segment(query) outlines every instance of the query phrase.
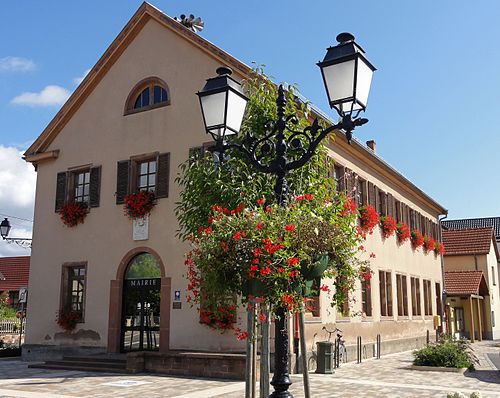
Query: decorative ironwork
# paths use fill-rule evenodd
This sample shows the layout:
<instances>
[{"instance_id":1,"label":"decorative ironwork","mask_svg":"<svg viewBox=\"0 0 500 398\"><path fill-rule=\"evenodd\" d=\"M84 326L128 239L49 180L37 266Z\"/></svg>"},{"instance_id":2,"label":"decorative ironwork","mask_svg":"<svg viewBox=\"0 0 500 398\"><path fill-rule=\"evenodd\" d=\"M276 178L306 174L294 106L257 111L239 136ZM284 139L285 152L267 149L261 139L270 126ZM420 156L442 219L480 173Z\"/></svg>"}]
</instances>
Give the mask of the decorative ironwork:
<instances>
[{"instance_id":1,"label":"decorative ironwork","mask_svg":"<svg viewBox=\"0 0 500 398\"><path fill-rule=\"evenodd\" d=\"M3 240L10 244L14 243L26 249L31 249L32 247L32 239L24 238L10 238L4 237Z\"/></svg>"}]
</instances>

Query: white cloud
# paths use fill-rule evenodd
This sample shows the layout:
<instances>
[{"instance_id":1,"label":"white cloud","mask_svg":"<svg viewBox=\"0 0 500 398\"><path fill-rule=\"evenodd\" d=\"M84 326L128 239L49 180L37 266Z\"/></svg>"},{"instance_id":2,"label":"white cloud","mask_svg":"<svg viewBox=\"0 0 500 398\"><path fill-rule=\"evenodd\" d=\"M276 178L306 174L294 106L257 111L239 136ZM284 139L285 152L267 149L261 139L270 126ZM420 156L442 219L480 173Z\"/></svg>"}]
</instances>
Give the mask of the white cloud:
<instances>
[{"instance_id":1,"label":"white cloud","mask_svg":"<svg viewBox=\"0 0 500 398\"><path fill-rule=\"evenodd\" d=\"M18 57L8 56L0 59L0 72L23 72L32 71L36 69L36 64L31 60L24 58Z\"/></svg>"},{"instance_id":2,"label":"white cloud","mask_svg":"<svg viewBox=\"0 0 500 398\"><path fill-rule=\"evenodd\" d=\"M0 145L0 162L1 166L0 171L0 216L5 218L5 215L17 217L30 220L33 219L33 214L35 194L36 176L33 166L22 159L22 153L17 148L11 147L7 147ZM16 237L30 237L32 232L32 223L10 217L8 218L12 225L12 229L9 235ZM30 252L14 244L8 244L0 240L0 256L26 255Z\"/></svg>"},{"instance_id":3,"label":"white cloud","mask_svg":"<svg viewBox=\"0 0 500 398\"><path fill-rule=\"evenodd\" d=\"M11 103L15 104L33 106L51 106L62 105L69 97L71 93L66 89L60 86L54 85L47 86L39 92L25 92L16 97L11 100Z\"/></svg>"},{"instance_id":4,"label":"white cloud","mask_svg":"<svg viewBox=\"0 0 500 398\"><path fill-rule=\"evenodd\" d=\"M87 69L83 74L82 76L74 78L73 81L74 85L79 85L84 79L90 71L92 69Z\"/></svg>"}]
</instances>

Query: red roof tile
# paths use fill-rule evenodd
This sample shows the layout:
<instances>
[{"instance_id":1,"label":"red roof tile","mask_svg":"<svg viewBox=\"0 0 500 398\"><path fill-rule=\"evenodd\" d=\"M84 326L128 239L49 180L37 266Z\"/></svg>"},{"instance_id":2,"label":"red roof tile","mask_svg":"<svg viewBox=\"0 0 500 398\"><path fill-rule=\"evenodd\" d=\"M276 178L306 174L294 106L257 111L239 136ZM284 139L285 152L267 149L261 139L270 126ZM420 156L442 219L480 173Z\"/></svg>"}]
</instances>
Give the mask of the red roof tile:
<instances>
[{"instance_id":1,"label":"red roof tile","mask_svg":"<svg viewBox=\"0 0 500 398\"><path fill-rule=\"evenodd\" d=\"M492 226L487 228L455 230L443 230L443 241L445 248L445 255L461 255L486 254L490 252L491 245L494 240L493 230Z\"/></svg>"},{"instance_id":2,"label":"red roof tile","mask_svg":"<svg viewBox=\"0 0 500 398\"><path fill-rule=\"evenodd\" d=\"M482 271L457 271L453 272L445 272L444 284L447 295L451 296L458 295L468 295L472 294L481 295L488 295L488 288Z\"/></svg>"},{"instance_id":3,"label":"red roof tile","mask_svg":"<svg viewBox=\"0 0 500 398\"><path fill-rule=\"evenodd\" d=\"M13 290L18 290L23 287L28 287L29 272L30 260L30 256L21 256L19 257L0 257L0 275L4 276L0 280L0 291Z\"/></svg>"}]
</instances>

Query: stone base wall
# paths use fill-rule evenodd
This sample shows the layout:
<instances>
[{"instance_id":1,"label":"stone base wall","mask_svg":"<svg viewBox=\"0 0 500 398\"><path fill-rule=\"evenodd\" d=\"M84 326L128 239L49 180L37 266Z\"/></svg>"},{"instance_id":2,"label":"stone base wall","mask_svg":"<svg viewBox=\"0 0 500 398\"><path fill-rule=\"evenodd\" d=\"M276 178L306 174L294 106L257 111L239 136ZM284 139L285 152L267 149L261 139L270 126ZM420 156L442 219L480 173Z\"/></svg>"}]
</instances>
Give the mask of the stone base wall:
<instances>
[{"instance_id":1,"label":"stone base wall","mask_svg":"<svg viewBox=\"0 0 500 398\"><path fill-rule=\"evenodd\" d=\"M127 370L134 373L141 372L147 372L160 373L172 375L230 379L245 380L245 354L239 354L201 353L195 352L177 352L173 351L168 353L152 352L139 352L127 354Z\"/></svg>"},{"instance_id":2,"label":"stone base wall","mask_svg":"<svg viewBox=\"0 0 500 398\"><path fill-rule=\"evenodd\" d=\"M62 359L63 356L85 356L89 355L102 354L107 352L106 347L97 347L75 346L53 345L24 344L22 347L22 360L27 361L40 361L57 360Z\"/></svg>"}]
</instances>

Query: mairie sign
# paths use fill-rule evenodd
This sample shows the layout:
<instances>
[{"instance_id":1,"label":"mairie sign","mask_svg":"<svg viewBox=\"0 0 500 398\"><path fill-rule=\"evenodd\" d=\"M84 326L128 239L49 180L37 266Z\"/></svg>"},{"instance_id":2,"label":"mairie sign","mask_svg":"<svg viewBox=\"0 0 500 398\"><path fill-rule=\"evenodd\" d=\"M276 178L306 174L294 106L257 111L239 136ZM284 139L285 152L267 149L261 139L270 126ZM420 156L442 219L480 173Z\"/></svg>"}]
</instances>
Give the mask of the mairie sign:
<instances>
[{"instance_id":1,"label":"mairie sign","mask_svg":"<svg viewBox=\"0 0 500 398\"><path fill-rule=\"evenodd\" d=\"M126 286L127 288L138 289L160 289L161 285L161 279L159 278L148 278L144 279L132 279L126 280Z\"/></svg>"}]
</instances>

